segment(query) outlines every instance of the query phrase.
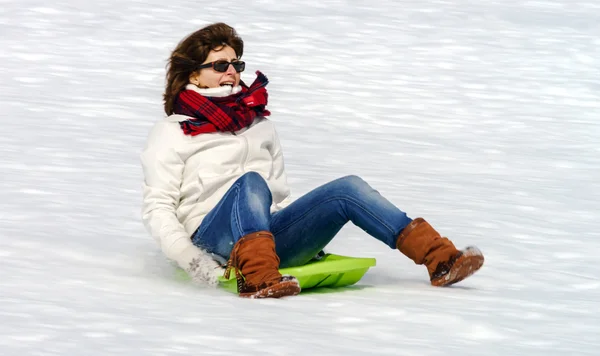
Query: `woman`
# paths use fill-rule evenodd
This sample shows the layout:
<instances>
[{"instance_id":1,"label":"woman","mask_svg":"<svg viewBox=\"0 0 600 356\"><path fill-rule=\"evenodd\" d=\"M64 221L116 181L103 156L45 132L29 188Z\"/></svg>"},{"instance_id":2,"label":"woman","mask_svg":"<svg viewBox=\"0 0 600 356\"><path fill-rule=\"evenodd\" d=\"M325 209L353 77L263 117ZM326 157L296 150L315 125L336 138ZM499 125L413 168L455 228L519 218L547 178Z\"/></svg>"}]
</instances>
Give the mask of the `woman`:
<instances>
[{"instance_id":1,"label":"woman","mask_svg":"<svg viewBox=\"0 0 600 356\"><path fill-rule=\"evenodd\" d=\"M397 249L416 263L427 266L432 286L447 286L468 277L483 265L483 255L473 246L459 252L448 238L442 238L422 217L413 220L383 197L359 177L349 176L332 181L291 202L280 143L267 109L267 78L259 72L255 81L249 87L239 79L246 65L240 59L243 53L243 41L229 25L218 23L200 29L183 40L172 53L168 67L164 106L167 118L157 123L150 133L146 147L141 156L145 176L144 187L143 218L145 224L168 258L175 260L194 280L216 285L218 275L223 273L221 266L227 264L226 277L235 268L239 295L245 297L280 297L300 293L298 282L293 276L281 276L279 268L301 265L309 261L323 249L346 223L350 221L392 248Z\"/></svg>"}]
</instances>

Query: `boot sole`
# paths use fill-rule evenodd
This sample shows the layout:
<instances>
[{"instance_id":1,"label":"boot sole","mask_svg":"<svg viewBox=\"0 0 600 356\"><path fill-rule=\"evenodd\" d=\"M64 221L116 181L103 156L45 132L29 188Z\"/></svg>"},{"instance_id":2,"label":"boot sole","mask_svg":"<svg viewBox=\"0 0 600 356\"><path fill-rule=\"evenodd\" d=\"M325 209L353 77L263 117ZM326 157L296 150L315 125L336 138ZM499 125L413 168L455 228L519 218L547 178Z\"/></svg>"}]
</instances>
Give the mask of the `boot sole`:
<instances>
[{"instance_id":1,"label":"boot sole","mask_svg":"<svg viewBox=\"0 0 600 356\"><path fill-rule=\"evenodd\" d=\"M286 281L278 283L266 288L260 290L256 292L244 293L240 293L239 296L241 297L254 299L255 298L279 298L283 297L296 295L300 293L301 289L299 285L297 280L295 281Z\"/></svg>"},{"instance_id":2,"label":"boot sole","mask_svg":"<svg viewBox=\"0 0 600 356\"><path fill-rule=\"evenodd\" d=\"M449 286L461 281L475 273L475 272L481 268L484 262L484 258L481 252L477 249L473 249L459 257L455 262L447 274L439 278L432 280L431 283L433 286L442 287Z\"/></svg>"}]
</instances>

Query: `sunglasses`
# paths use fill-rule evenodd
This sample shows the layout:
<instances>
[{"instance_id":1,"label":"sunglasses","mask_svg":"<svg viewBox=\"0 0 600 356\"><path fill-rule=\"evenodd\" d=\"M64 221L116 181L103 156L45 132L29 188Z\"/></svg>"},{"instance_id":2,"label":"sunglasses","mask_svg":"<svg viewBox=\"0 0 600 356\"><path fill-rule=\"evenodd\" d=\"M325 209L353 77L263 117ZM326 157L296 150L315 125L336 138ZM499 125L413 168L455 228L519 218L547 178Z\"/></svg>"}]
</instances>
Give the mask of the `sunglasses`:
<instances>
[{"instance_id":1,"label":"sunglasses","mask_svg":"<svg viewBox=\"0 0 600 356\"><path fill-rule=\"evenodd\" d=\"M230 62L223 60L219 60L217 61L199 65L195 68L200 69L207 68L211 68L218 72L226 72L231 64L236 71L237 72L243 72L245 68L245 62L237 60Z\"/></svg>"}]
</instances>

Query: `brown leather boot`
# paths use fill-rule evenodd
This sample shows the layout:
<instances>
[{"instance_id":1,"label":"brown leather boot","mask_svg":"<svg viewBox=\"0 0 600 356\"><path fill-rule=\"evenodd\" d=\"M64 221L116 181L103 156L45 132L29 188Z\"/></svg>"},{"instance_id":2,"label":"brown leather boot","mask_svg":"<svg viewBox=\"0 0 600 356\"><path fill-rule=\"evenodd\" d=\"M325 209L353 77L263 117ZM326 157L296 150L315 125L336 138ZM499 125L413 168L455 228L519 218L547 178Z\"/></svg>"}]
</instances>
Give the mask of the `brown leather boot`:
<instances>
[{"instance_id":1,"label":"brown leather boot","mask_svg":"<svg viewBox=\"0 0 600 356\"><path fill-rule=\"evenodd\" d=\"M450 240L441 236L433 227L422 218L417 218L410 223L399 235L396 246L405 255L411 259L417 264L425 264L428 270L432 286L448 286L464 279L476 272L483 264L484 258L481 252L475 247L469 247L461 251L457 250Z\"/></svg>"},{"instance_id":2,"label":"brown leather boot","mask_svg":"<svg viewBox=\"0 0 600 356\"><path fill-rule=\"evenodd\" d=\"M300 293L300 287L297 279L292 276L282 276L278 270L280 261L275 250L275 244L273 235L267 231L260 231L243 236L235 245L231 253L224 276L225 278L229 278L231 269L235 268L238 290L240 297L259 298L276 298L293 295Z\"/></svg>"}]
</instances>

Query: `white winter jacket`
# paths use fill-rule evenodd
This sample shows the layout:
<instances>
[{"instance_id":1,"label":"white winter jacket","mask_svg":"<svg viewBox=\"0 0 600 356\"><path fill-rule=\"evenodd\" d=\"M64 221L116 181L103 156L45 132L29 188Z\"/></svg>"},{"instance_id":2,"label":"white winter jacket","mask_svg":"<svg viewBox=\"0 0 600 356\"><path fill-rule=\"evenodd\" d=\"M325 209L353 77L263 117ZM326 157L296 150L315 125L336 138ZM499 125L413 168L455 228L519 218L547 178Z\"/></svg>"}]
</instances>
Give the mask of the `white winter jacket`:
<instances>
[{"instance_id":1,"label":"white winter jacket","mask_svg":"<svg viewBox=\"0 0 600 356\"><path fill-rule=\"evenodd\" d=\"M210 283L216 283L213 269L218 266L204 251L192 244L191 236L206 215L220 200L235 181L245 173L252 171L259 173L266 181L271 191L273 199L272 212L278 211L289 203L290 190L287 181L281 147L273 123L265 118L257 118L251 126L234 133L216 133L202 134L195 136L185 135L180 127L179 122L190 118L180 115L172 115L155 124L149 135L146 146L141 155L141 160L145 179L143 186L143 219L145 226L158 243L166 256L175 261L195 279ZM240 87L232 88L201 89L189 84L187 89L192 89L208 96L225 96L239 91Z\"/></svg>"}]
</instances>

